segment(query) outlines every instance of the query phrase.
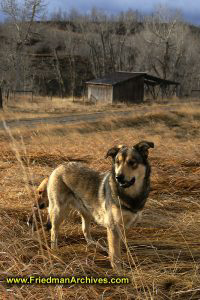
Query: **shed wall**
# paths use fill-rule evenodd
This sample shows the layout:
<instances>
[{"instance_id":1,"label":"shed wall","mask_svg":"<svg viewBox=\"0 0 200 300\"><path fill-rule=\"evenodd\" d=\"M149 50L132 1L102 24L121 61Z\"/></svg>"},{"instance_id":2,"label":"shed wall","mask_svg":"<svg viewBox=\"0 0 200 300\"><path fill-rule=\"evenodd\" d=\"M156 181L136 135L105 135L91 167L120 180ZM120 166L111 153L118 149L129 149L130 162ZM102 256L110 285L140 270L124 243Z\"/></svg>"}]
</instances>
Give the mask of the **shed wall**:
<instances>
[{"instance_id":1,"label":"shed wall","mask_svg":"<svg viewBox=\"0 0 200 300\"><path fill-rule=\"evenodd\" d=\"M144 79L143 77L139 77L137 78L133 78L125 82L120 83L114 86L113 87L113 102L131 102L135 103L142 102L144 99Z\"/></svg>"},{"instance_id":2,"label":"shed wall","mask_svg":"<svg viewBox=\"0 0 200 300\"><path fill-rule=\"evenodd\" d=\"M98 85L94 85L90 84L89 86L88 84L88 99L93 101L100 102L112 103L113 92L113 88L112 86Z\"/></svg>"},{"instance_id":3,"label":"shed wall","mask_svg":"<svg viewBox=\"0 0 200 300\"><path fill-rule=\"evenodd\" d=\"M200 89L198 90L192 90L191 93L191 97L198 98L200 98Z\"/></svg>"}]
</instances>

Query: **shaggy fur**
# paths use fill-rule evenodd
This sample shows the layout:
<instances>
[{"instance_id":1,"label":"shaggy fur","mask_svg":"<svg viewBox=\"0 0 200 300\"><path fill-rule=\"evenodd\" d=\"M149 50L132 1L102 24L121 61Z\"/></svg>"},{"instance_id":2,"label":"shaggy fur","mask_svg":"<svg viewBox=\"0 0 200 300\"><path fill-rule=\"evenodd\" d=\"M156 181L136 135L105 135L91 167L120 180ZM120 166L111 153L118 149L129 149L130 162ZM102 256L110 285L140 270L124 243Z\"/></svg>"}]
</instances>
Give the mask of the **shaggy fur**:
<instances>
[{"instance_id":1,"label":"shaggy fur","mask_svg":"<svg viewBox=\"0 0 200 300\"><path fill-rule=\"evenodd\" d=\"M59 227L63 220L66 218L71 207L75 209L80 213L82 220L82 228L86 241L93 242L90 232L90 223L93 219L97 223L107 228L107 234L110 260L113 268L119 268L121 255L120 244L124 227L128 228L132 224L136 222L141 214L148 196L150 188L150 178L151 168L148 159L148 149L154 147L153 142L143 141L130 148L123 145L111 148L107 153L106 157L112 157L112 170L105 173L101 173L74 162L66 163L59 166L53 171L49 178L47 187L49 203L49 220L48 224L51 229L51 247L56 249L57 245Z\"/></svg>"}]
</instances>

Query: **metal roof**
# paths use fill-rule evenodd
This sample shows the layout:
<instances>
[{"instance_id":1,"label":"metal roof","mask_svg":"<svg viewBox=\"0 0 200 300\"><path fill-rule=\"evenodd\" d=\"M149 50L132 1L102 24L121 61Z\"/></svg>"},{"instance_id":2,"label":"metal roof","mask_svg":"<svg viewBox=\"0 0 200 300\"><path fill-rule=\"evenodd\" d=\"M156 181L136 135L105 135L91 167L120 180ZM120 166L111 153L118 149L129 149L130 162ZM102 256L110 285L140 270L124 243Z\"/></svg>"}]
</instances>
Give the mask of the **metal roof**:
<instances>
[{"instance_id":1,"label":"metal roof","mask_svg":"<svg viewBox=\"0 0 200 300\"><path fill-rule=\"evenodd\" d=\"M112 85L112 86L122 82L124 82L130 79L142 76L143 77L144 77L146 83L154 85L159 84L177 85L180 83L172 81L163 79L150 75L149 75L145 72L130 72L118 71L105 76L101 78L91 80L86 82L86 84L103 85Z\"/></svg>"},{"instance_id":2,"label":"metal roof","mask_svg":"<svg viewBox=\"0 0 200 300\"><path fill-rule=\"evenodd\" d=\"M128 80L145 74L146 73L134 72L114 72L114 73L107 75L104 77L96 79L91 80L86 82L88 84L93 84L110 85L114 85Z\"/></svg>"},{"instance_id":3,"label":"metal roof","mask_svg":"<svg viewBox=\"0 0 200 300\"><path fill-rule=\"evenodd\" d=\"M145 81L149 84L153 83L151 84L154 85L152 84L168 85L178 85L181 83L170 80L163 79L158 77L147 74L145 74L144 77Z\"/></svg>"}]
</instances>

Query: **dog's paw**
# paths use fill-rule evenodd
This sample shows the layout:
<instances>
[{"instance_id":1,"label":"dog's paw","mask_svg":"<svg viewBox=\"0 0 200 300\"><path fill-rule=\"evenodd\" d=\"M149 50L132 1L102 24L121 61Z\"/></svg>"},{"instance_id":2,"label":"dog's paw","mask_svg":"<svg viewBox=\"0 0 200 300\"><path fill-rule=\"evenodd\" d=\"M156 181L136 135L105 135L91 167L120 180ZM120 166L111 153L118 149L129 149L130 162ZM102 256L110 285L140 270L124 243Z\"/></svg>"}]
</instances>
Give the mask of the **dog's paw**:
<instances>
[{"instance_id":1,"label":"dog's paw","mask_svg":"<svg viewBox=\"0 0 200 300\"><path fill-rule=\"evenodd\" d=\"M122 265L121 263L111 263L111 265L114 271L117 273L121 272L123 270Z\"/></svg>"},{"instance_id":2,"label":"dog's paw","mask_svg":"<svg viewBox=\"0 0 200 300\"><path fill-rule=\"evenodd\" d=\"M100 244L98 241L95 241L91 239L90 240L86 240L87 242L87 246L89 246L93 245L97 248L101 249L101 250L106 252L107 253L108 253L108 249Z\"/></svg>"}]
</instances>

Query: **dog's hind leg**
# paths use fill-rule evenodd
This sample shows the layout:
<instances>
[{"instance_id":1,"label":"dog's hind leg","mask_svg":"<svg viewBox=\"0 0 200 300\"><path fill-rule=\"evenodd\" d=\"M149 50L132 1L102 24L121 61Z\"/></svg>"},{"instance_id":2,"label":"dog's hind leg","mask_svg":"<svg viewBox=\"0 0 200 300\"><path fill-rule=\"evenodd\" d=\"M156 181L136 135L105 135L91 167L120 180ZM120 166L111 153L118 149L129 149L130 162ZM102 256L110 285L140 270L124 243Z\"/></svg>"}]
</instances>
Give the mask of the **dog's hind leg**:
<instances>
[{"instance_id":1,"label":"dog's hind leg","mask_svg":"<svg viewBox=\"0 0 200 300\"><path fill-rule=\"evenodd\" d=\"M64 219L64 214L63 214L56 208L54 208L54 209L50 211L50 215L51 229L51 248L53 249L57 248L58 235L59 227L62 222Z\"/></svg>"},{"instance_id":2,"label":"dog's hind leg","mask_svg":"<svg viewBox=\"0 0 200 300\"><path fill-rule=\"evenodd\" d=\"M85 215L86 214L81 213L82 223L82 230L85 238L87 242L88 243L89 243L93 242L90 232L90 224L91 220L90 217Z\"/></svg>"},{"instance_id":3,"label":"dog's hind leg","mask_svg":"<svg viewBox=\"0 0 200 300\"><path fill-rule=\"evenodd\" d=\"M49 203L48 211L49 213L49 222L48 222L51 227L51 248L54 249L57 247L58 235L59 226L61 225L62 221L66 218L70 205L70 201L72 197L71 192L68 188L64 183L60 177L57 177L54 170L49 179L47 188Z\"/></svg>"}]
</instances>

